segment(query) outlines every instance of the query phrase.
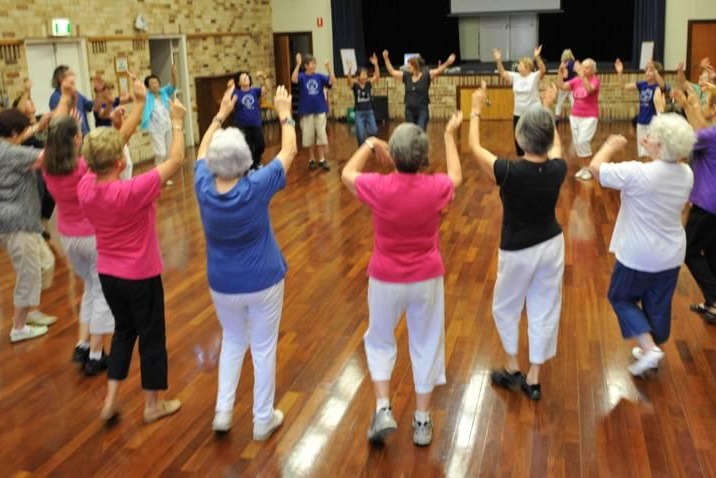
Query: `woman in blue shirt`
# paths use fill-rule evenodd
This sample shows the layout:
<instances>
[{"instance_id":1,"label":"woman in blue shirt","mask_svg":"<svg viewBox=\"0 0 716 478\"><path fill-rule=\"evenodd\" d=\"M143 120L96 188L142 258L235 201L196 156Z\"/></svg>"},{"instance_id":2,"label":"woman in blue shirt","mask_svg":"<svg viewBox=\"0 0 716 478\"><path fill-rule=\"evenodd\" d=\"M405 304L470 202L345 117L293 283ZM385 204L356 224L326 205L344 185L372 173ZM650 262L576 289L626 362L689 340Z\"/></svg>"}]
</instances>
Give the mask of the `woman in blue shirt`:
<instances>
[{"instance_id":1,"label":"woman in blue shirt","mask_svg":"<svg viewBox=\"0 0 716 478\"><path fill-rule=\"evenodd\" d=\"M236 390L246 349L250 346L254 367L253 440L266 440L283 423L283 412L274 408L276 353L279 326L283 302L284 281L287 265L274 236L269 214L269 204L274 195L286 185L286 174L297 152L294 122L291 116L291 97L282 86L278 87L274 102L282 128L281 149L275 159L258 171L249 171L252 161L251 153L241 131L235 128L221 129L221 125L232 112L236 101L232 81L222 100L219 111L202 139L195 168L195 187L206 239L208 281L217 316L223 331L219 367L219 379L215 417L211 428L217 432L227 432L231 427Z\"/></svg>"},{"instance_id":2,"label":"woman in blue shirt","mask_svg":"<svg viewBox=\"0 0 716 478\"><path fill-rule=\"evenodd\" d=\"M258 70L257 76L261 82L261 87L252 87L252 80L248 71L241 71L236 74L234 82L240 86L234 90L234 95L237 99L234 108L234 125L241 130L251 151L252 159L251 169L258 169L261 164L261 158L265 148L265 143L260 112L260 107L261 99L265 97L269 87L265 74Z\"/></svg>"}]
</instances>

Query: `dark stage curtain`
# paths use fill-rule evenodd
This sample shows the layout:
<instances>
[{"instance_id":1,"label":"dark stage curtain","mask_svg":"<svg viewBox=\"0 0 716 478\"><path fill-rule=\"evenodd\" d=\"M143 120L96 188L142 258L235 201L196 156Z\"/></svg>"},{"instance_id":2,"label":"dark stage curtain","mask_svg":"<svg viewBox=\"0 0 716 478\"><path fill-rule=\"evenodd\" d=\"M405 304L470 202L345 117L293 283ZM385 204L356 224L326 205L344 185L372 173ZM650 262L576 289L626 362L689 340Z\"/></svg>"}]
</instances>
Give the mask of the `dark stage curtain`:
<instances>
[{"instance_id":1,"label":"dark stage curtain","mask_svg":"<svg viewBox=\"0 0 716 478\"><path fill-rule=\"evenodd\" d=\"M644 41L654 41L654 50L653 59L663 63L665 34L665 20L666 0L635 0L634 11L633 43L632 46L632 66L636 68L640 59L641 43Z\"/></svg>"},{"instance_id":2,"label":"dark stage curtain","mask_svg":"<svg viewBox=\"0 0 716 478\"><path fill-rule=\"evenodd\" d=\"M331 4L332 10L332 19L333 41L334 56L333 63L336 74L340 76L344 75L340 53L340 49L349 48L355 49L356 57L358 64L354 67L370 65L366 54L365 45L362 0L332 0Z\"/></svg>"},{"instance_id":3,"label":"dark stage curtain","mask_svg":"<svg viewBox=\"0 0 716 478\"><path fill-rule=\"evenodd\" d=\"M450 10L450 0L432 0L420 2L413 0L363 0L363 22L365 29L365 37L366 55L376 53L382 66L382 50L389 50L392 63L396 68L403 64L403 55L407 53L420 53L429 65L434 66L440 60L445 61L451 52L459 56L459 38L457 17L448 17Z\"/></svg>"},{"instance_id":4,"label":"dark stage curtain","mask_svg":"<svg viewBox=\"0 0 716 478\"><path fill-rule=\"evenodd\" d=\"M563 49L570 48L579 60L590 57L598 62L598 69L602 71L613 71L613 62L617 57L628 63L632 60L633 50L632 46L634 22L634 0L562 0L562 13L539 14L539 43L544 44L543 55L548 61L559 61ZM643 0L647 3L653 0Z\"/></svg>"}]
</instances>

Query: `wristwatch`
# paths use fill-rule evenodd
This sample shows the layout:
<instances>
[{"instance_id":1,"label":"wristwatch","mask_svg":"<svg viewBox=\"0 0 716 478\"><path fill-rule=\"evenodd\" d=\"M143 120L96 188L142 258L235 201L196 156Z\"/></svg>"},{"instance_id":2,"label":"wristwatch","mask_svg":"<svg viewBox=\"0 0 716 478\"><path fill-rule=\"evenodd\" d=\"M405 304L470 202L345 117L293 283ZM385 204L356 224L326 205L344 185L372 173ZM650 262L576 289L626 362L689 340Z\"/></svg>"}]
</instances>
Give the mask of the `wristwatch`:
<instances>
[{"instance_id":1,"label":"wristwatch","mask_svg":"<svg viewBox=\"0 0 716 478\"><path fill-rule=\"evenodd\" d=\"M288 117L280 120L280 124L284 125L295 126L295 124L296 124L294 119L290 117Z\"/></svg>"}]
</instances>

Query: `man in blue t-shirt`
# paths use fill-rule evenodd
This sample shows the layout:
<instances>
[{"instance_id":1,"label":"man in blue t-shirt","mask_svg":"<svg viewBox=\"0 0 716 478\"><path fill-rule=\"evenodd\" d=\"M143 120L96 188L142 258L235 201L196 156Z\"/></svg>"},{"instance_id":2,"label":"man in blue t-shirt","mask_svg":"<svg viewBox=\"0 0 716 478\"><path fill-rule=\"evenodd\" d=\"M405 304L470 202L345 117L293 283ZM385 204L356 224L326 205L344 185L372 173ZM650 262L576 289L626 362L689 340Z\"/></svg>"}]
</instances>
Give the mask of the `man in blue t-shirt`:
<instances>
[{"instance_id":1,"label":"man in blue t-shirt","mask_svg":"<svg viewBox=\"0 0 716 478\"><path fill-rule=\"evenodd\" d=\"M648 153L642 144L648 133L648 128L653 117L657 114L653 101L655 91L658 87L663 91L665 88L665 83L663 77L663 66L658 62L651 61L647 63L645 71L645 80L637 82L625 84L623 78L623 65L620 59L616 59L615 68L621 88L627 91L639 91L639 110L636 123L637 135L638 157L648 157Z\"/></svg>"},{"instance_id":2,"label":"man in blue t-shirt","mask_svg":"<svg viewBox=\"0 0 716 478\"><path fill-rule=\"evenodd\" d=\"M293 83L298 84L299 94L299 102L298 113L301 117L302 145L310 148L308 169L315 169L319 167L327 172L330 168L325 158L325 150L328 143L326 131L326 117L328 110L328 106L325 89L332 87L336 80L329 61L324 61L328 76L316 72L316 60L312 55L308 54L303 58L300 52L296 54L296 64L291 77ZM305 72L298 72L303 64ZM317 163L316 158L320 159Z\"/></svg>"}]
</instances>

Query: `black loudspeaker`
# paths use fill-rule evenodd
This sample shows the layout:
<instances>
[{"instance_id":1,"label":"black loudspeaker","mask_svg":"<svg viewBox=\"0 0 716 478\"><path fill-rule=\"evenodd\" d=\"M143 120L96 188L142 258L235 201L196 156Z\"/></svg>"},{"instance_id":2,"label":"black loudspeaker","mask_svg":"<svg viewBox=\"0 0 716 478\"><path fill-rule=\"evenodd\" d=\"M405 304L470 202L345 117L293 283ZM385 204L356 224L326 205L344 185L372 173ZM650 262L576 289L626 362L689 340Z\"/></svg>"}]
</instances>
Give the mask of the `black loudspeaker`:
<instances>
[{"instance_id":1,"label":"black loudspeaker","mask_svg":"<svg viewBox=\"0 0 716 478\"><path fill-rule=\"evenodd\" d=\"M374 112L375 118L377 123L384 123L389 120L388 103L388 96L372 96L372 107Z\"/></svg>"}]
</instances>

